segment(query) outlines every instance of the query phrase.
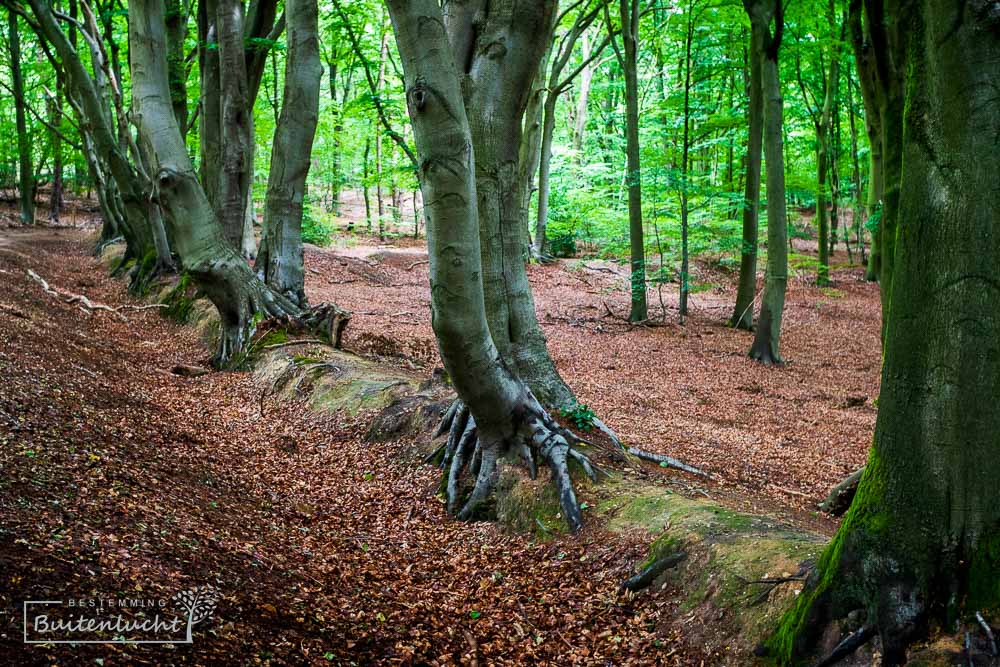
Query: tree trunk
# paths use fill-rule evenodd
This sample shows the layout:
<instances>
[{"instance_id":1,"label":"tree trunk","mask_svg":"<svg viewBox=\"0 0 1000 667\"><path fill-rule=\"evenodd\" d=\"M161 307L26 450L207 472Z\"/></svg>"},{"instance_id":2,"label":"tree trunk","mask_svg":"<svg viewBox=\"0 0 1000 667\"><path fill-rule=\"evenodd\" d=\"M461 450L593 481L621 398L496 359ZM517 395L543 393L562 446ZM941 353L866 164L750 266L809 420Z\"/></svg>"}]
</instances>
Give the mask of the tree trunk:
<instances>
[{"instance_id":1,"label":"tree trunk","mask_svg":"<svg viewBox=\"0 0 1000 667\"><path fill-rule=\"evenodd\" d=\"M685 41L684 69L685 73L684 86L681 174L680 211L681 215L681 282L679 296L679 316L682 325L688 313L688 304L690 288L689 225L689 174L691 143L690 133L691 117L691 104L690 100L692 85L692 45L695 25L692 13L693 6L689 5L687 13L687 23Z\"/></svg>"},{"instance_id":2,"label":"tree trunk","mask_svg":"<svg viewBox=\"0 0 1000 667\"><path fill-rule=\"evenodd\" d=\"M931 0L902 12L891 1L885 9L898 17L898 46L907 54L900 173L887 170L886 191L898 188L898 221L879 409L872 450L852 508L771 642L780 662L805 659L828 624L859 608L868 614L863 623L878 630L882 641L883 666L904 664L907 644L934 627L952 628L959 617L1000 606L1000 459L997 455L1000 411L983 408L984 398L1000 395L1000 318L1000 285L995 278L1000 252L996 231L1000 224L997 191L1000 155L991 139L1000 134L1000 114L995 102L1000 70L1000 21L990 5ZM877 0L865 5L869 22L878 23L883 4Z\"/></svg>"},{"instance_id":3,"label":"tree trunk","mask_svg":"<svg viewBox=\"0 0 1000 667\"><path fill-rule=\"evenodd\" d=\"M63 203L64 183L64 170L62 137L55 129L49 133L53 156L52 182L49 203L49 221L58 224ZM54 128L59 128L61 124L65 83L61 68L56 68L56 88L54 96L50 97L47 102L49 123Z\"/></svg>"},{"instance_id":4,"label":"tree trunk","mask_svg":"<svg viewBox=\"0 0 1000 667\"><path fill-rule=\"evenodd\" d=\"M244 46L244 21L242 0L217 0L217 20L221 102L221 162L218 206L216 214L222 226L224 235L234 248L242 253L246 219L246 209L250 182L252 151L252 122Z\"/></svg>"},{"instance_id":5,"label":"tree trunk","mask_svg":"<svg viewBox=\"0 0 1000 667\"><path fill-rule=\"evenodd\" d=\"M495 199L499 188L487 194L477 193L477 164L473 149L474 134L466 114L460 77L467 70L456 67L453 53L470 55L477 36L471 27L470 5L446 5L451 10L445 19L436 0L388 0L388 5L407 82L407 101L422 167L422 185L428 229L433 325L445 367L472 416L461 422L462 432L477 435L462 439L452 454L450 482L464 469L467 444L475 440L480 464L474 487L458 512L459 518L472 518L491 493L498 476L498 462L519 452L532 467L536 456L549 464L567 521L573 531L580 528L582 520L565 461L573 453L563 432L549 417L522 380L513 374L495 345L488 325L483 284L477 277L487 270L482 264L479 202ZM490 51L481 74L491 67L504 71L507 58L525 62L523 76L488 80L501 87L510 85L524 90L519 99L497 98L513 121L504 124L519 127L530 83L542 54ZM554 2L520 4L512 11L511 5L490 6L502 15L506 11L511 21L483 21L487 44L497 44L495 30L506 28L517 33L519 26L535 29L554 15ZM510 202L513 215L510 238L519 243L522 237L516 225L517 198ZM516 184L516 163L495 179ZM449 508L458 509L453 487L449 482ZM520 143L492 148L516 154Z\"/></svg>"},{"instance_id":6,"label":"tree trunk","mask_svg":"<svg viewBox=\"0 0 1000 667\"><path fill-rule=\"evenodd\" d=\"M783 360L780 354L780 335L787 281L787 223L785 209L785 190L783 144L783 107L778 59L782 36L783 16L781 0L754 0L753 4L745 3L752 20L759 22L765 35L765 46L761 56L762 90L765 102L764 123L764 149L767 166L766 175L768 230L768 251L764 290L759 318L749 356L767 365L781 364ZM773 17L775 27L772 36L769 26Z\"/></svg>"},{"instance_id":7,"label":"tree trunk","mask_svg":"<svg viewBox=\"0 0 1000 667\"><path fill-rule=\"evenodd\" d=\"M183 133L187 126L188 120L187 97L187 74L185 44L188 31L188 23L187 4L181 0L166 0L167 55L171 100L177 122Z\"/></svg>"},{"instance_id":8,"label":"tree trunk","mask_svg":"<svg viewBox=\"0 0 1000 667\"><path fill-rule=\"evenodd\" d=\"M750 331L753 325L753 304L757 287L757 263L761 174L761 158L763 138L764 102L762 90L761 67L765 36L762 31L767 27L752 23L750 35L748 137L747 142L745 187L742 210L742 234L741 259L738 288L734 311L731 321L733 327Z\"/></svg>"},{"instance_id":9,"label":"tree trunk","mask_svg":"<svg viewBox=\"0 0 1000 667\"><path fill-rule=\"evenodd\" d=\"M374 141L375 157L376 198L378 217L378 233L380 241L385 239L385 209L382 186L383 182L383 166L382 133L380 129L376 132ZM387 30L383 27L381 42L379 67L375 95L381 95L385 85L385 71L388 59L388 43L389 35Z\"/></svg>"},{"instance_id":10,"label":"tree trunk","mask_svg":"<svg viewBox=\"0 0 1000 667\"><path fill-rule=\"evenodd\" d=\"M8 51L10 63L16 122L18 158L18 173L19 177L18 188L21 221L23 225L35 225L35 203L34 199L35 189L32 157L33 143L27 127L26 116L26 103L24 95L24 86L21 65L20 37L17 14L8 9Z\"/></svg>"},{"instance_id":11,"label":"tree trunk","mask_svg":"<svg viewBox=\"0 0 1000 667\"><path fill-rule=\"evenodd\" d=\"M200 46L198 50L200 83L199 144L200 155L199 166L200 179L206 196L213 210L219 211L219 188L221 183L222 147L221 86L219 55L220 51L217 24L217 12L218 0L199 0L198 9L198 37Z\"/></svg>"},{"instance_id":12,"label":"tree trunk","mask_svg":"<svg viewBox=\"0 0 1000 667\"><path fill-rule=\"evenodd\" d=\"M532 246L529 226L530 202L535 189L535 177L541 172L541 151L543 108L546 95L547 68L550 50L547 50L533 82L525 113L523 132L518 160L521 197L521 214L526 246ZM539 178L539 198L541 198L541 184Z\"/></svg>"},{"instance_id":13,"label":"tree trunk","mask_svg":"<svg viewBox=\"0 0 1000 667\"><path fill-rule=\"evenodd\" d=\"M584 139L588 116L588 104L591 87L596 68L594 64L586 64L581 71L575 107L572 143L575 161L579 165L584 165ZM586 32L581 37L581 56L585 62L591 59L593 46Z\"/></svg>"},{"instance_id":14,"label":"tree trunk","mask_svg":"<svg viewBox=\"0 0 1000 667\"><path fill-rule=\"evenodd\" d=\"M193 168L170 102L166 54L163 0L134 0L130 5L129 35L133 78L133 102L136 121L143 139L148 142L156 164L154 195L165 211L184 267L219 311L222 329L215 363L222 367L240 361L260 317L300 318L304 313L295 305L257 279L231 242L226 238Z\"/></svg>"},{"instance_id":15,"label":"tree trunk","mask_svg":"<svg viewBox=\"0 0 1000 667\"><path fill-rule=\"evenodd\" d=\"M545 98L541 136L538 194L538 200L534 246L534 252L539 256L544 256L546 252L546 245L547 223L549 206L552 150L556 120L556 105L558 98L550 92Z\"/></svg>"},{"instance_id":16,"label":"tree trunk","mask_svg":"<svg viewBox=\"0 0 1000 667\"><path fill-rule=\"evenodd\" d=\"M304 284L303 255L301 225L307 177L319 110L319 94L322 71L319 53L318 12L315 0L286 0L287 46L282 111L276 127L271 157L262 239L256 267L270 287L304 309L307 305Z\"/></svg>"},{"instance_id":17,"label":"tree trunk","mask_svg":"<svg viewBox=\"0 0 1000 667\"><path fill-rule=\"evenodd\" d=\"M639 19L639 0L620 0L619 5L622 30L623 52L623 62L626 96L626 146L630 249L631 253L630 263L631 305L629 319L632 323L647 320L645 253L643 234L639 129L639 96L637 74L637 50Z\"/></svg>"}]
</instances>

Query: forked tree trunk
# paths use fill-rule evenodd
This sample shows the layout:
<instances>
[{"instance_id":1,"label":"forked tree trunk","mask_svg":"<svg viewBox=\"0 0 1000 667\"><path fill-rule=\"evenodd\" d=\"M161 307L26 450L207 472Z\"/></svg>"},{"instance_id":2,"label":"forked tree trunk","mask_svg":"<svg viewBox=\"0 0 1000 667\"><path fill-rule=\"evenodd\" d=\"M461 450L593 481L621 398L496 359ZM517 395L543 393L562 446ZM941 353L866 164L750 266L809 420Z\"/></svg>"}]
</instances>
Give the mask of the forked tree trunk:
<instances>
[{"instance_id":1,"label":"forked tree trunk","mask_svg":"<svg viewBox=\"0 0 1000 667\"><path fill-rule=\"evenodd\" d=\"M860 608L864 625L877 629L882 641L883 666L904 664L907 643L936 627L952 628L957 617L1000 606L1000 444L1000 412L983 402L1000 394L1000 317L1000 287L995 274L1000 261L1000 193L997 189L1000 155L992 139L1000 135L1000 112L996 103L996 83L1000 78L1000 19L991 3L930 0L901 11L895 2L866 2L867 19L875 23L881 10L898 16L899 46L907 55L900 171L895 182L886 181L887 192L898 187L898 224L878 418L870 458L851 509L771 643L780 662L805 659L828 624Z\"/></svg>"},{"instance_id":2,"label":"forked tree trunk","mask_svg":"<svg viewBox=\"0 0 1000 667\"><path fill-rule=\"evenodd\" d=\"M744 3L752 20L760 23L765 34L765 47L762 53L761 73L763 94L765 102L764 127L764 148L767 167L766 175L768 230L768 252L764 291L762 298L760 314L750 353L750 357L767 365L783 363L780 351L780 336L787 281L787 225L785 209L785 192L783 142L783 107L778 59L783 27L783 14L781 0L752 0ZM773 18L775 26L773 36L769 27Z\"/></svg>"},{"instance_id":3,"label":"forked tree trunk","mask_svg":"<svg viewBox=\"0 0 1000 667\"><path fill-rule=\"evenodd\" d=\"M215 362L224 367L237 359L244 351L260 317L299 318L304 314L297 306L258 280L236 248L227 240L194 170L170 103L166 53L163 0L134 0L130 5L129 25L134 114L143 139L148 142L155 162L154 195L167 214L178 252L185 268L219 311L222 329Z\"/></svg>"},{"instance_id":4,"label":"forked tree trunk","mask_svg":"<svg viewBox=\"0 0 1000 667\"><path fill-rule=\"evenodd\" d=\"M470 53L474 42L472 15L461 15L470 5L459 5L446 22L436 0L388 0L389 9L407 83L407 102L422 167L421 179L428 230L433 325L443 360L459 394L471 410L479 453L479 468L474 487L458 516L469 519L489 495L497 478L499 460L520 453L533 462L535 455L548 463L559 489L562 506L570 527L576 531L583 523L566 465L570 444L525 385L505 363L491 336L483 285L478 202L485 200L476 190L477 162L460 79L464 70L457 66L452 53ZM513 29L551 19L554 2L538 6L518 5L508 25ZM521 111L541 52L525 67ZM522 57L517 53L492 52L494 66L503 69L505 57ZM494 84L516 83L509 79L497 79ZM503 99L505 109L510 113L511 99ZM508 175L517 182L514 163ZM520 239L519 230L513 229L512 239ZM518 203L515 197L510 206L516 213ZM494 33L488 43L497 44ZM455 455L462 461L462 448ZM519 150L516 141L510 151Z\"/></svg>"},{"instance_id":5,"label":"forked tree trunk","mask_svg":"<svg viewBox=\"0 0 1000 667\"><path fill-rule=\"evenodd\" d=\"M741 260L737 295L731 323L735 328L751 330L753 325L753 304L757 288L757 263L761 174L761 158L763 138L764 102L762 90L761 67L764 39L763 28L759 23L751 23L749 66L749 101L745 188L742 209L742 233Z\"/></svg>"},{"instance_id":6,"label":"forked tree trunk","mask_svg":"<svg viewBox=\"0 0 1000 667\"><path fill-rule=\"evenodd\" d=\"M320 83L322 72L319 51L317 0L286 0L287 45L285 79L282 109L275 132L264 217L263 233L256 267L270 287L301 307L306 307L307 303L304 289L303 254L301 227L307 176L310 166L313 141L318 120Z\"/></svg>"}]
</instances>

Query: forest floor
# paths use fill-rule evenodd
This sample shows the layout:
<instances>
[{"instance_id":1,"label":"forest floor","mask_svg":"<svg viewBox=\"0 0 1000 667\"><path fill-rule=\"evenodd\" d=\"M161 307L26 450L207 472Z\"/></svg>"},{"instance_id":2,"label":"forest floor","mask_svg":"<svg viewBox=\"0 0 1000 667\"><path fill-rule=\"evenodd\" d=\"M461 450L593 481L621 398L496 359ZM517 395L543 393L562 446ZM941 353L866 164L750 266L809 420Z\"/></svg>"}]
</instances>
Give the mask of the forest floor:
<instances>
[{"instance_id":1,"label":"forest floor","mask_svg":"<svg viewBox=\"0 0 1000 667\"><path fill-rule=\"evenodd\" d=\"M588 526L580 535L539 543L491 525L450 521L436 495L438 471L414 464L412 442L370 445L363 440L368 416L317 415L300 406L269 403L247 373L214 373L190 379L169 372L177 364L205 364L207 354L192 328L174 324L150 310L87 314L46 294L25 272L30 268L54 286L110 305L139 304L95 262L83 231L60 229L0 229L0 370L5 384L0 396L0 663L5 664L304 664L725 664L686 640L682 616L670 594L634 597L617 589L646 551L646 542ZM790 363L781 369L762 369L744 358L750 335L725 328L732 277L706 272L698 279L720 287L696 294L691 316L682 328L668 307L666 326L631 327L620 320L626 302L620 266L571 260L530 268L539 314L559 367L581 398L632 444L686 459L713 472L712 493L795 517L801 522L828 532L833 523L813 517L811 507L831 484L862 463L872 432L878 376L878 295L854 270L836 271L833 289L810 288L805 276L791 285L783 351ZM312 301L333 300L355 312L345 343L348 349L429 371L438 363L429 324L425 251L409 242L377 247L347 239L334 248L307 250L308 290ZM212 622L189 647L31 646L22 645L22 600L127 596L166 599L178 591L208 582L224 592ZM676 301L673 286L663 294L667 305Z\"/></svg>"},{"instance_id":2,"label":"forest floor","mask_svg":"<svg viewBox=\"0 0 1000 667\"><path fill-rule=\"evenodd\" d=\"M648 292L650 326L629 325L628 267L596 259L565 259L528 268L538 315L556 365L583 404L590 406L628 444L677 458L713 473L716 490L738 501L774 508L774 502L808 516L833 485L864 464L874 429L880 370L880 301L878 284L865 282L861 266L850 266L842 248L831 259L831 286L816 287L814 270L793 267L815 258L815 244L796 239L781 339L782 367L765 367L747 358L753 334L728 327L735 299L736 274L711 262L695 262L689 317L679 324L677 282ZM355 313L345 335L345 347L363 353L399 358L416 367L440 365L430 322L427 255L423 242L404 237L382 245L364 236L339 236L330 248L306 247L307 291L312 301L333 301Z\"/></svg>"}]
</instances>

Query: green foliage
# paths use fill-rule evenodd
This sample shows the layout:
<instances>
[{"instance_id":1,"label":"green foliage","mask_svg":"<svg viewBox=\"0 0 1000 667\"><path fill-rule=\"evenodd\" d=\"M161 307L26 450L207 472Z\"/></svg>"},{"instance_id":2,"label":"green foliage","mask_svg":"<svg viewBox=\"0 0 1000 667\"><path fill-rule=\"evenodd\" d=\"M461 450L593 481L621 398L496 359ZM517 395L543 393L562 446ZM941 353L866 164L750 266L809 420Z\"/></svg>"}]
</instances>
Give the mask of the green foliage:
<instances>
[{"instance_id":1,"label":"green foliage","mask_svg":"<svg viewBox=\"0 0 1000 667\"><path fill-rule=\"evenodd\" d=\"M591 431L594 427L594 421L597 416L586 404L577 404L571 407L561 409L560 414L572 424L577 429L583 431Z\"/></svg>"},{"instance_id":2,"label":"green foliage","mask_svg":"<svg viewBox=\"0 0 1000 667\"><path fill-rule=\"evenodd\" d=\"M323 247L330 245L334 227L328 216L323 211L317 211L315 206L311 204L308 195L303 206L303 210L301 226L301 237L303 242Z\"/></svg>"}]
</instances>

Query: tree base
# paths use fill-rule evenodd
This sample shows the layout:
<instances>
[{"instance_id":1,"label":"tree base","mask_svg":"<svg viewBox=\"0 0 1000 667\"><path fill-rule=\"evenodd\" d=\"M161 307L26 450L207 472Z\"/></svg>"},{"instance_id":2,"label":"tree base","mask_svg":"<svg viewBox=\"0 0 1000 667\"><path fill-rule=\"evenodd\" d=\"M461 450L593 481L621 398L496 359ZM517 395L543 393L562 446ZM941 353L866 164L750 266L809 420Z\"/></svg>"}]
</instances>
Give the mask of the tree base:
<instances>
[{"instance_id":1,"label":"tree base","mask_svg":"<svg viewBox=\"0 0 1000 667\"><path fill-rule=\"evenodd\" d=\"M571 531L576 532L582 527L583 521L569 469L569 460L575 461L592 481L596 481L599 473L608 475L591 462L590 458L570 443L583 443L574 434L558 425L529 393L519 411L519 422L511 442L488 441L480 438L475 419L463 401L457 399L445 413L434 437L448 433L447 440L427 458L427 462L436 462L444 472L442 486L446 496L448 512L463 520L471 520L480 515L482 507L492 496L503 459L518 458L525 464L531 479L537 479L539 462L547 463L557 489L562 512ZM465 495L470 482L473 478L472 489Z\"/></svg>"}]
</instances>

